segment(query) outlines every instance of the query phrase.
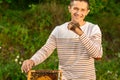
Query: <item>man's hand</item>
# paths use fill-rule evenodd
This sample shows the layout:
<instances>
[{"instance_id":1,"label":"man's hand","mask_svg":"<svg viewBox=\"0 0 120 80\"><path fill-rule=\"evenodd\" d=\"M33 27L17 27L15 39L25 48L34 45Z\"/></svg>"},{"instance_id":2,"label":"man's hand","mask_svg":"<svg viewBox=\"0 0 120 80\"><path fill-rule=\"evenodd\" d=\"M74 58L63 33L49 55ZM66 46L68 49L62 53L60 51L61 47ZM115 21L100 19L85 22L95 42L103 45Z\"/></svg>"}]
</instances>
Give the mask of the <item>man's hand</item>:
<instances>
[{"instance_id":1,"label":"man's hand","mask_svg":"<svg viewBox=\"0 0 120 80\"><path fill-rule=\"evenodd\" d=\"M34 61L29 59L30 60L25 60L23 63L21 68L22 72L28 73L27 72L31 69L33 69L31 68L35 65Z\"/></svg>"},{"instance_id":2,"label":"man's hand","mask_svg":"<svg viewBox=\"0 0 120 80\"><path fill-rule=\"evenodd\" d=\"M83 32L80 27L79 23L74 22L70 22L68 25L68 29L71 30L77 34L81 36L83 33Z\"/></svg>"}]
</instances>

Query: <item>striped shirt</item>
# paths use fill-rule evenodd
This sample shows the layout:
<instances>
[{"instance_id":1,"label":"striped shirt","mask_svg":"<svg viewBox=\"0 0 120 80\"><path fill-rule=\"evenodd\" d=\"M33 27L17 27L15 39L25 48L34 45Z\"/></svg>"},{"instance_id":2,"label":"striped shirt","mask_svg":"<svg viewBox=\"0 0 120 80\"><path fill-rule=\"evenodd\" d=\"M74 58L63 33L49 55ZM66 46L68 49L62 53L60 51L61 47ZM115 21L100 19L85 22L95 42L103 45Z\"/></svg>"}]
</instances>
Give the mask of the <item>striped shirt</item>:
<instances>
[{"instance_id":1,"label":"striped shirt","mask_svg":"<svg viewBox=\"0 0 120 80\"><path fill-rule=\"evenodd\" d=\"M45 45L33 55L31 59L35 62L35 66L36 65L42 62L51 55L55 48L57 48L58 55L59 61L59 69L62 70L63 74L63 80L96 80L95 68L94 63L94 58L101 58L102 56L102 52L101 37L101 32L99 26L91 23L90 22L86 22L83 26L80 27L84 33L80 36L75 33L67 28L69 22L67 22L59 26L56 26L55 28L50 35Z\"/></svg>"}]
</instances>

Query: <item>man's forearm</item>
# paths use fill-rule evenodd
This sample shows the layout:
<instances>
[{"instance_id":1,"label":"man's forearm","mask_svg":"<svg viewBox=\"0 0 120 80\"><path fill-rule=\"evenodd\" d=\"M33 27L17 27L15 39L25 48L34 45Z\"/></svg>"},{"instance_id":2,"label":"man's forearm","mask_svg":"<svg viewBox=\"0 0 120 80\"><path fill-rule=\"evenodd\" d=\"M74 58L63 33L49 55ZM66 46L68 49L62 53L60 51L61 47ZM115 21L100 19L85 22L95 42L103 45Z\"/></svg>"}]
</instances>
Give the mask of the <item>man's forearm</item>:
<instances>
[{"instance_id":1,"label":"man's forearm","mask_svg":"<svg viewBox=\"0 0 120 80\"><path fill-rule=\"evenodd\" d=\"M83 33L80 37L80 40L84 46L87 50L89 55L94 58L101 58L103 53L102 54L102 49L101 40L100 40L97 42L94 41L89 38L84 34ZM100 34L96 35L98 34L95 35L100 37Z\"/></svg>"}]
</instances>

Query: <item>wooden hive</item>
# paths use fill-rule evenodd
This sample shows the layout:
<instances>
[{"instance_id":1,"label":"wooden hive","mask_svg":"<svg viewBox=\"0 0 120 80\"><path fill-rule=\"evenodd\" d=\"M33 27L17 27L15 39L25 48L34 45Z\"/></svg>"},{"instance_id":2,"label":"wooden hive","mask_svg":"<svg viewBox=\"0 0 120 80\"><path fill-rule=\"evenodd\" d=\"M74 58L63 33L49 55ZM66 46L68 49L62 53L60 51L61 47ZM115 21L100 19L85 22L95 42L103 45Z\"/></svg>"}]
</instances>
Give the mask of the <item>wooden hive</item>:
<instances>
[{"instance_id":1,"label":"wooden hive","mask_svg":"<svg viewBox=\"0 0 120 80\"><path fill-rule=\"evenodd\" d=\"M58 70L30 70L28 73L28 75L27 80L62 80L62 72Z\"/></svg>"}]
</instances>

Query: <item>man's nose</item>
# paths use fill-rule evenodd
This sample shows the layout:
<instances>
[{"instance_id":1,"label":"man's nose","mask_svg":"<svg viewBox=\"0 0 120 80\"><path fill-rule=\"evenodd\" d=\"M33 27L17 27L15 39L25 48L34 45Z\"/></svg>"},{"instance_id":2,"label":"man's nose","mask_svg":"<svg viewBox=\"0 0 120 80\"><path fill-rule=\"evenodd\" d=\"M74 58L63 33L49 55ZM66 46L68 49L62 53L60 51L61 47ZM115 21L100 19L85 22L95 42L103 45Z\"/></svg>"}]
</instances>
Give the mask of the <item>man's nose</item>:
<instances>
[{"instance_id":1,"label":"man's nose","mask_svg":"<svg viewBox=\"0 0 120 80\"><path fill-rule=\"evenodd\" d=\"M77 14L79 15L83 13L79 10L77 10L76 13Z\"/></svg>"},{"instance_id":2,"label":"man's nose","mask_svg":"<svg viewBox=\"0 0 120 80\"><path fill-rule=\"evenodd\" d=\"M77 10L76 14L80 14L79 10L78 12Z\"/></svg>"}]
</instances>

